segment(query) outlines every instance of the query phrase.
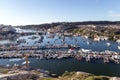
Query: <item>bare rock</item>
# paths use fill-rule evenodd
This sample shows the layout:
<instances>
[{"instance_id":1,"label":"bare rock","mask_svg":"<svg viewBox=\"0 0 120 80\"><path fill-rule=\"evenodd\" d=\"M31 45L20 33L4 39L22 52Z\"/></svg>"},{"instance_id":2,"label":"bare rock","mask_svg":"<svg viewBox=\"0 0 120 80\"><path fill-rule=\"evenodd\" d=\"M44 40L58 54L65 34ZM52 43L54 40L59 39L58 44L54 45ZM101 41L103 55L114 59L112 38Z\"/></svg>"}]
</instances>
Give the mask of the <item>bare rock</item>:
<instances>
[{"instance_id":1,"label":"bare rock","mask_svg":"<svg viewBox=\"0 0 120 80\"><path fill-rule=\"evenodd\" d=\"M116 77L111 77L110 80L120 80L120 78Z\"/></svg>"}]
</instances>

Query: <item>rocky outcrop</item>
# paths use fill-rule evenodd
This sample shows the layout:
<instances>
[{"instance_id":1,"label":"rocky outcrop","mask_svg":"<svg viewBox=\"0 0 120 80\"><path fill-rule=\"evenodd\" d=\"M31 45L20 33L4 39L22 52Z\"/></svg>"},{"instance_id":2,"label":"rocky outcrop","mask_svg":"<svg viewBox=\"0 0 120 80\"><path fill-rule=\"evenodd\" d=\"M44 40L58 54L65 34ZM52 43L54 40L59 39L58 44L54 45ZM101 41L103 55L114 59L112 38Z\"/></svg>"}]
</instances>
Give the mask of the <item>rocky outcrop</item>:
<instances>
[{"instance_id":1,"label":"rocky outcrop","mask_svg":"<svg viewBox=\"0 0 120 80\"><path fill-rule=\"evenodd\" d=\"M0 32L1 34L10 33L16 33L16 29L15 29L10 25L0 25Z\"/></svg>"},{"instance_id":2,"label":"rocky outcrop","mask_svg":"<svg viewBox=\"0 0 120 80\"><path fill-rule=\"evenodd\" d=\"M21 67L16 67L18 66L14 67L16 66L9 68L1 67L0 70L0 80L36 80L40 78L45 78L49 77L49 74L48 74L43 71L41 73L40 69L31 68L23 66Z\"/></svg>"},{"instance_id":3,"label":"rocky outcrop","mask_svg":"<svg viewBox=\"0 0 120 80\"><path fill-rule=\"evenodd\" d=\"M17 67L17 66L15 67L11 67L7 68L6 66L6 68L2 67L0 67L0 80L120 80L120 78L118 77L100 76L102 75L98 76L97 76L93 74L84 72L76 71L70 72L66 72L62 75L58 77L56 76L53 77L52 75L50 78L49 74L48 74L42 70L42 72L40 69L30 68L25 66L21 66Z\"/></svg>"},{"instance_id":4,"label":"rocky outcrop","mask_svg":"<svg viewBox=\"0 0 120 80\"><path fill-rule=\"evenodd\" d=\"M110 80L120 80L120 78L116 77L111 77Z\"/></svg>"},{"instance_id":5,"label":"rocky outcrop","mask_svg":"<svg viewBox=\"0 0 120 80\"><path fill-rule=\"evenodd\" d=\"M0 80L30 80L28 79L35 80L36 80L40 77L38 75L34 74L17 74L19 75L10 76L2 78Z\"/></svg>"}]
</instances>

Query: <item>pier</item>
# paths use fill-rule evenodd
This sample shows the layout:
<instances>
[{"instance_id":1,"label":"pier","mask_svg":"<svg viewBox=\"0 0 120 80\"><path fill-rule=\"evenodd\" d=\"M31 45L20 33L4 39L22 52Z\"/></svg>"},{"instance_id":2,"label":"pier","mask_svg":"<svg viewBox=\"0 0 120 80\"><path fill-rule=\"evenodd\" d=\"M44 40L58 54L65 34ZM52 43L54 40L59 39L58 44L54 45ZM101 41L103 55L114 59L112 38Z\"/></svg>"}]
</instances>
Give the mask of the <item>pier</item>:
<instances>
[{"instance_id":1,"label":"pier","mask_svg":"<svg viewBox=\"0 0 120 80\"><path fill-rule=\"evenodd\" d=\"M90 62L92 59L97 60L102 59L104 63L109 63L111 61L115 63L119 64L120 60L120 53L110 51L98 52L91 51L89 52L82 52L82 50L78 51L75 51L70 53L69 50L67 51L68 50L64 51L59 51L47 50L49 51L43 50L31 50L27 51L5 51L0 53L0 58L4 59L9 58L22 58L23 55L26 55L30 58L45 59L49 59L47 60L52 59L62 59L73 58L79 61L82 61L80 60L84 59L87 61L85 62Z\"/></svg>"}]
</instances>

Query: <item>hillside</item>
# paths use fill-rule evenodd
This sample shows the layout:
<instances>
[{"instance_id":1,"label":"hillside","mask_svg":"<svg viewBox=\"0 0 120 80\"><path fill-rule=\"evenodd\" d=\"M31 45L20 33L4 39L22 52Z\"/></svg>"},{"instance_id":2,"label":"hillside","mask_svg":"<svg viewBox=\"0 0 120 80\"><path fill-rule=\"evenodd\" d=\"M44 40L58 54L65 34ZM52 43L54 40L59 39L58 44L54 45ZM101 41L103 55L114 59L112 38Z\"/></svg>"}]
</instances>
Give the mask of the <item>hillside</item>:
<instances>
[{"instance_id":1,"label":"hillside","mask_svg":"<svg viewBox=\"0 0 120 80\"><path fill-rule=\"evenodd\" d=\"M15 66L13 67L0 67L0 80L120 80L120 78L118 77L101 76L97 76L93 74L83 72L77 71L70 72L66 72L61 76L55 77L55 76L53 77L48 75L52 75L48 73L48 72L40 70L41 69L29 68L25 66L21 66L17 67L19 66Z\"/></svg>"},{"instance_id":2,"label":"hillside","mask_svg":"<svg viewBox=\"0 0 120 80\"><path fill-rule=\"evenodd\" d=\"M115 41L119 39L120 39L120 22L118 21L113 22L109 21L89 21L85 22L60 22L48 24L32 25L19 26L15 26L15 27L19 27L25 29L32 29L40 31L48 31L54 33L59 33L57 32L64 33L68 33L74 35L87 36L91 38L95 38L97 35L97 37L102 36L108 37L109 40L113 40Z\"/></svg>"}]
</instances>

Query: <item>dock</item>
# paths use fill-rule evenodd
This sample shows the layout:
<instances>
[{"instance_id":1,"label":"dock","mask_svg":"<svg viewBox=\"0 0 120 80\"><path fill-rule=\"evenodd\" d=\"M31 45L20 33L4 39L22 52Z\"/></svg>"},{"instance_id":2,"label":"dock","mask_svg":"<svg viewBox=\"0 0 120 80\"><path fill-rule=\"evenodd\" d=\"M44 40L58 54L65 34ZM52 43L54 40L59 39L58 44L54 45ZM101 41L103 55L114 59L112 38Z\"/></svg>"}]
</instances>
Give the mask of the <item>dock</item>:
<instances>
[{"instance_id":1,"label":"dock","mask_svg":"<svg viewBox=\"0 0 120 80\"><path fill-rule=\"evenodd\" d=\"M98 52L93 51L87 52L82 52L82 49L80 53L80 51L75 51L70 53L70 52L66 50L67 51L61 51L47 50L49 51L45 50L34 50L24 51L20 50L22 51L6 51L0 52L0 58L4 59L9 58L22 58L23 55L26 55L30 58L45 59L49 59L47 60L52 59L65 59L72 58L77 60L80 61L83 59L87 60L86 61L86 62L90 62L92 59L97 60L102 59L104 63L109 63L111 61L118 64L120 63L120 53L110 51Z\"/></svg>"}]
</instances>

